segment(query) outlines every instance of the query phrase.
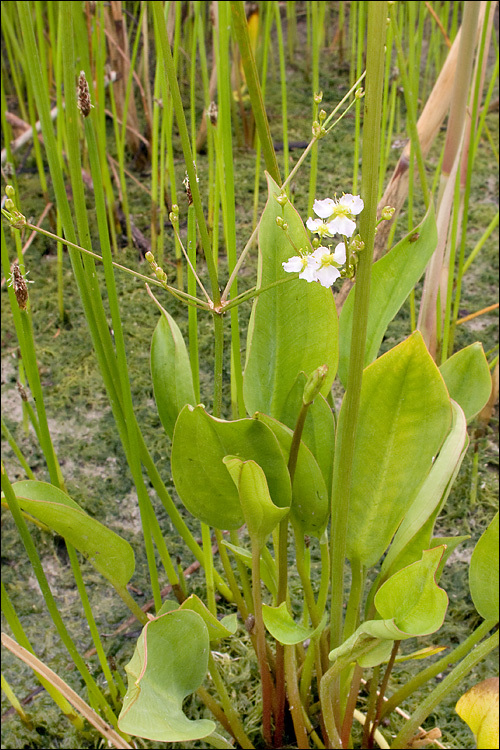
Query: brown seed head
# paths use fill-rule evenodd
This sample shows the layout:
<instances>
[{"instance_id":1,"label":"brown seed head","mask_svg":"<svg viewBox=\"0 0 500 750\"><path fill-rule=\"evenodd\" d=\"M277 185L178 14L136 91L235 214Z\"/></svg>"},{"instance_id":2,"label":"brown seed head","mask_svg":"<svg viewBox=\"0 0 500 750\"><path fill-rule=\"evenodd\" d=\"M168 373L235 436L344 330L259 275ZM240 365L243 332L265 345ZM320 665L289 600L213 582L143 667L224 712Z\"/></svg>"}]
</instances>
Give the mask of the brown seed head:
<instances>
[{"instance_id":1,"label":"brown seed head","mask_svg":"<svg viewBox=\"0 0 500 750\"><path fill-rule=\"evenodd\" d=\"M77 105L83 117L88 117L92 106L90 98L90 95L88 83L86 79L85 72L81 70L78 82Z\"/></svg>"},{"instance_id":2,"label":"brown seed head","mask_svg":"<svg viewBox=\"0 0 500 750\"><path fill-rule=\"evenodd\" d=\"M19 268L18 264L13 265L12 278L12 285L19 306L21 310L26 310L28 297L28 291L26 282Z\"/></svg>"}]
</instances>

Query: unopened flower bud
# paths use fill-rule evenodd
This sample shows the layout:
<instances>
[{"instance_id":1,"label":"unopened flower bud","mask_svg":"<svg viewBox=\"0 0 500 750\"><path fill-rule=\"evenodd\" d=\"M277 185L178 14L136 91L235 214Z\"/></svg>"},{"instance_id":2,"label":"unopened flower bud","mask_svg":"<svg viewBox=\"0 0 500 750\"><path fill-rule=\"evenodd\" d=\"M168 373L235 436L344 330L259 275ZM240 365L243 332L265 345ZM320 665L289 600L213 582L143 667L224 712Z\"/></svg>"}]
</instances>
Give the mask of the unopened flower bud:
<instances>
[{"instance_id":1,"label":"unopened flower bud","mask_svg":"<svg viewBox=\"0 0 500 750\"><path fill-rule=\"evenodd\" d=\"M355 93L355 98L360 99L364 96L364 92L365 93L363 88L358 88Z\"/></svg>"},{"instance_id":2,"label":"unopened flower bud","mask_svg":"<svg viewBox=\"0 0 500 750\"><path fill-rule=\"evenodd\" d=\"M278 203L282 206L283 206L288 202L288 198L286 194L287 193L281 193L275 197Z\"/></svg>"},{"instance_id":3,"label":"unopened flower bud","mask_svg":"<svg viewBox=\"0 0 500 750\"><path fill-rule=\"evenodd\" d=\"M7 196L9 199L13 199L15 196L15 188L11 185L7 185L5 188L5 192Z\"/></svg>"},{"instance_id":4,"label":"unopened flower bud","mask_svg":"<svg viewBox=\"0 0 500 750\"><path fill-rule=\"evenodd\" d=\"M365 243L364 242L361 238L359 234L358 234L351 240L350 245L350 249L354 252L358 252L362 251L365 247Z\"/></svg>"},{"instance_id":5,"label":"unopened flower bud","mask_svg":"<svg viewBox=\"0 0 500 750\"><path fill-rule=\"evenodd\" d=\"M154 256L151 251L147 251L145 255L145 258L150 264L154 262Z\"/></svg>"},{"instance_id":6,"label":"unopened flower bud","mask_svg":"<svg viewBox=\"0 0 500 750\"><path fill-rule=\"evenodd\" d=\"M385 220L390 220L393 216L395 212L395 208L390 206L385 206L382 211L381 214L381 218Z\"/></svg>"},{"instance_id":7,"label":"unopened flower bud","mask_svg":"<svg viewBox=\"0 0 500 750\"><path fill-rule=\"evenodd\" d=\"M159 281L166 283L167 281L167 275L161 267L157 266L154 270L155 274Z\"/></svg>"},{"instance_id":8,"label":"unopened flower bud","mask_svg":"<svg viewBox=\"0 0 500 750\"><path fill-rule=\"evenodd\" d=\"M311 373L304 387L303 397L302 400L304 405L307 405L311 404L319 393L324 383L329 368L326 364L319 367Z\"/></svg>"},{"instance_id":9,"label":"unopened flower bud","mask_svg":"<svg viewBox=\"0 0 500 750\"><path fill-rule=\"evenodd\" d=\"M7 198L4 205L6 210L10 212L16 211L14 202L11 198Z\"/></svg>"},{"instance_id":10,"label":"unopened flower bud","mask_svg":"<svg viewBox=\"0 0 500 750\"><path fill-rule=\"evenodd\" d=\"M319 113L319 121L321 125L327 117L327 115L326 111L322 109Z\"/></svg>"},{"instance_id":11,"label":"unopened flower bud","mask_svg":"<svg viewBox=\"0 0 500 750\"><path fill-rule=\"evenodd\" d=\"M322 102L323 96L323 92L321 91L319 92L314 94L314 101L316 104L320 104Z\"/></svg>"},{"instance_id":12,"label":"unopened flower bud","mask_svg":"<svg viewBox=\"0 0 500 750\"><path fill-rule=\"evenodd\" d=\"M282 217L281 216L277 216L276 219L276 223L280 228L284 228L284 223L285 223Z\"/></svg>"}]
</instances>

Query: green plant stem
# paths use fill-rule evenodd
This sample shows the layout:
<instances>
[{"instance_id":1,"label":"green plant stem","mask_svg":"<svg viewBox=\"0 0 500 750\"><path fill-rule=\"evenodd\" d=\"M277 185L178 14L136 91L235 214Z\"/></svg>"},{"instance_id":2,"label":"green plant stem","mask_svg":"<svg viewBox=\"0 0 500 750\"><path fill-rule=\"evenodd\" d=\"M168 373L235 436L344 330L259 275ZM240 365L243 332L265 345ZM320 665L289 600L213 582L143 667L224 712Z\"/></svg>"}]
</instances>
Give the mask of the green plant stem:
<instances>
[{"instance_id":1,"label":"green plant stem","mask_svg":"<svg viewBox=\"0 0 500 750\"><path fill-rule=\"evenodd\" d=\"M262 612L261 584L260 567L260 550L257 544L252 543L252 590L256 640L257 650L257 655L261 679L262 695L262 715L263 735L266 743L270 747L272 743L271 723L273 686L267 658L266 647L265 629Z\"/></svg>"},{"instance_id":2,"label":"green plant stem","mask_svg":"<svg viewBox=\"0 0 500 750\"><path fill-rule=\"evenodd\" d=\"M245 732L238 714L234 708L223 681L220 675L219 670L212 654L210 652L208 664L209 671L220 698L222 706L231 728L231 732L241 747L247 749L251 750L254 746L249 739Z\"/></svg>"},{"instance_id":3,"label":"green plant stem","mask_svg":"<svg viewBox=\"0 0 500 750\"><path fill-rule=\"evenodd\" d=\"M420 726L439 703L454 689L461 684L470 671L483 659L499 645L499 634L498 629L494 634L475 647L444 679L422 702L393 741L390 750L396 750L400 748L405 748Z\"/></svg>"},{"instance_id":4,"label":"green plant stem","mask_svg":"<svg viewBox=\"0 0 500 750\"><path fill-rule=\"evenodd\" d=\"M109 667L99 634L85 587L77 555L74 547L67 541L66 546L73 573L89 628L99 661L103 674L107 682L113 703L116 709L118 706L118 695L111 671Z\"/></svg>"},{"instance_id":5,"label":"green plant stem","mask_svg":"<svg viewBox=\"0 0 500 750\"><path fill-rule=\"evenodd\" d=\"M307 750L310 746L306 727L304 722L303 711L303 707L299 691L296 665L295 646L284 645L286 682L291 714L297 743L297 747Z\"/></svg>"},{"instance_id":6,"label":"green plant stem","mask_svg":"<svg viewBox=\"0 0 500 750\"><path fill-rule=\"evenodd\" d=\"M380 723L380 717L382 708L384 703L384 699L390 677L400 645L400 641L395 641L391 653L380 687L376 705L375 717L371 728L368 742L369 746L372 746L375 733Z\"/></svg>"},{"instance_id":7,"label":"green plant stem","mask_svg":"<svg viewBox=\"0 0 500 750\"><path fill-rule=\"evenodd\" d=\"M2 418L1 421L1 431L4 438L8 443L26 474L28 479L35 480L35 476L29 466L26 460L13 437Z\"/></svg>"},{"instance_id":8,"label":"green plant stem","mask_svg":"<svg viewBox=\"0 0 500 750\"><path fill-rule=\"evenodd\" d=\"M470 635L466 640L450 653L446 655L436 662L420 672L408 681L389 698L384 704L380 713L380 719L382 719L405 701L410 695L416 691L423 685L445 670L451 665L467 656L474 648L497 623L492 620L482 622Z\"/></svg>"},{"instance_id":9,"label":"green plant stem","mask_svg":"<svg viewBox=\"0 0 500 750\"><path fill-rule=\"evenodd\" d=\"M213 571L214 571L213 565L212 546L210 527L206 524L202 522L201 524L204 559L204 567L206 584L207 606L211 613L216 617L217 615L217 610L215 598L215 592Z\"/></svg>"},{"instance_id":10,"label":"green plant stem","mask_svg":"<svg viewBox=\"0 0 500 750\"><path fill-rule=\"evenodd\" d=\"M341 644L344 564L351 485L352 461L354 456L356 425L358 419L368 315L369 297L377 205L378 158L379 154L381 103L383 84L384 48L387 2L378 2L368 5L368 41L363 148L362 195L364 202L364 209L360 216L360 233L365 243L365 250L360 254L355 289L352 342L349 371L346 393L342 409L344 417L339 426L341 431L337 439L332 496L331 578L332 584L331 627L331 649Z\"/></svg>"}]
</instances>

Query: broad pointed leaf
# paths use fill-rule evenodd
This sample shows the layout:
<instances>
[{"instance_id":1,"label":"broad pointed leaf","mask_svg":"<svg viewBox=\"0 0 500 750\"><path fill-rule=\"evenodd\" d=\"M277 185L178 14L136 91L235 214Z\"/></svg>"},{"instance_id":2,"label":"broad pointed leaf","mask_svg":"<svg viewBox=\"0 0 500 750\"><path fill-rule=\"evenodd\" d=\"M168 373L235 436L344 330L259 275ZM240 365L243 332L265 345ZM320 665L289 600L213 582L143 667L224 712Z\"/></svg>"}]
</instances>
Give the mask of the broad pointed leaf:
<instances>
[{"instance_id":1,"label":"broad pointed leaf","mask_svg":"<svg viewBox=\"0 0 500 750\"><path fill-rule=\"evenodd\" d=\"M381 574L384 578L420 558L423 550L429 548L432 532L436 518L448 496L463 459L468 443L466 423L463 411L456 403L452 402L453 417L450 431L431 469L399 528L381 567Z\"/></svg>"},{"instance_id":2,"label":"broad pointed leaf","mask_svg":"<svg viewBox=\"0 0 500 750\"><path fill-rule=\"evenodd\" d=\"M452 412L449 397L443 380L423 341L421 334L417 331L367 368L364 373L353 463L351 493L347 539L347 552L349 559L357 559L365 566L372 566L380 559L416 497L450 428ZM349 430L343 405L339 416L338 441ZM342 490L339 486L338 460L339 452L337 445L334 472L334 495Z\"/></svg>"},{"instance_id":3,"label":"broad pointed leaf","mask_svg":"<svg viewBox=\"0 0 500 750\"><path fill-rule=\"evenodd\" d=\"M437 246L437 231L434 211L432 203L422 222L384 256L373 265L371 280L367 335L364 365L368 365L375 360L388 325L397 313L423 273L431 256ZM339 377L346 386L351 344L353 307L355 290L353 287L344 304L340 317L339 328L340 345Z\"/></svg>"},{"instance_id":4,"label":"broad pointed leaf","mask_svg":"<svg viewBox=\"0 0 500 750\"><path fill-rule=\"evenodd\" d=\"M426 635L434 632L441 627L448 604L448 598L446 592L435 583L435 576L444 551L444 547L437 547L423 552L421 560L410 565L397 572L382 585L375 596L374 602L377 611L384 620L393 619L398 628L405 632L421 635Z\"/></svg>"},{"instance_id":5,"label":"broad pointed leaf","mask_svg":"<svg viewBox=\"0 0 500 750\"><path fill-rule=\"evenodd\" d=\"M175 610L150 621L142 630L132 659L125 668L128 676L128 688L118 722L119 729L126 733L159 742L186 742L204 738L214 731L215 723L207 719L191 720L183 713L182 705L185 698L200 687L207 673L209 650L209 635L202 617L192 610Z\"/></svg>"},{"instance_id":6,"label":"broad pointed leaf","mask_svg":"<svg viewBox=\"0 0 500 750\"><path fill-rule=\"evenodd\" d=\"M308 374L325 363L330 369L321 392L326 397L335 377L338 358L338 320L332 292L315 282L311 283L298 279L292 279L263 292L254 301L248 330L246 363L244 377L244 398L248 414L260 411L280 419L284 403L301 370ZM259 246L258 287L264 287L278 281L285 281L287 276L281 264L302 249L311 252L311 245L301 218L289 202L283 207L275 199L282 191L268 174L268 200L259 226ZM283 218L288 226L286 232L276 224L277 217Z\"/></svg>"},{"instance_id":7,"label":"broad pointed leaf","mask_svg":"<svg viewBox=\"0 0 500 750\"><path fill-rule=\"evenodd\" d=\"M325 626L327 618L326 612L321 622L317 628L308 628L295 622L288 610L286 602L284 602L277 607L272 607L263 603L263 615L264 623L267 629L272 636L281 643L287 645L292 645L303 642L307 639L313 638L322 631Z\"/></svg>"}]
</instances>

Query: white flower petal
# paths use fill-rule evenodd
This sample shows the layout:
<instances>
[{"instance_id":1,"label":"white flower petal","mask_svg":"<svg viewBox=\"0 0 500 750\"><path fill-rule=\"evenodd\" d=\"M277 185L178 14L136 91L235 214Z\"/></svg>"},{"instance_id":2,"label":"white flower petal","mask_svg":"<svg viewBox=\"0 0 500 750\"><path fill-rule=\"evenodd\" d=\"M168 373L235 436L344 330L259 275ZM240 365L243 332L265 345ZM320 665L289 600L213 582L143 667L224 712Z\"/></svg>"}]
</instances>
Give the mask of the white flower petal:
<instances>
[{"instance_id":1,"label":"white flower petal","mask_svg":"<svg viewBox=\"0 0 500 750\"><path fill-rule=\"evenodd\" d=\"M316 231L322 226L323 222L319 219L314 219L311 217L309 217L306 223L306 227L311 231L314 232Z\"/></svg>"},{"instance_id":2,"label":"white flower petal","mask_svg":"<svg viewBox=\"0 0 500 750\"><path fill-rule=\"evenodd\" d=\"M294 256L287 261L282 263L282 265L285 271L291 273L298 272L302 271L304 264L303 258L299 256Z\"/></svg>"},{"instance_id":3,"label":"white flower petal","mask_svg":"<svg viewBox=\"0 0 500 750\"><path fill-rule=\"evenodd\" d=\"M347 206L352 214L355 215L359 214L364 208L364 203L362 199L358 196L354 196L351 194L346 194L340 198L339 203L342 205Z\"/></svg>"},{"instance_id":4,"label":"white flower petal","mask_svg":"<svg viewBox=\"0 0 500 750\"><path fill-rule=\"evenodd\" d=\"M327 288L332 286L332 285L340 276L340 272L334 267L330 265L323 267L316 272L316 276L321 285Z\"/></svg>"},{"instance_id":5,"label":"white flower petal","mask_svg":"<svg viewBox=\"0 0 500 750\"><path fill-rule=\"evenodd\" d=\"M339 234L343 235L347 237L351 237L354 232L356 228L355 222L348 218L344 216L336 216L332 221L327 224L328 231L332 234Z\"/></svg>"},{"instance_id":6,"label":"white flower petal","mask_svg":"<svg viewBox=\"0 0 500 750\"><path fill-rule=\"evenodd\" d=\"M321 200L315 200L313 205L313 209L316 215L324 219L328 218L333 212L335 206L335 202L329 198Z\"/></svg>"},{"instance_id":7,"label":"white flower petal","mask_svg":"<svg viewBox=\"0 0 500 750\"><path fill-rule=\"evenodd\" d=\"M335 262L341 264L339 265L344 265L346 261L346 251L344 243L339 243L336 247L333 256Z\"/></svg>"}]
</instances>

